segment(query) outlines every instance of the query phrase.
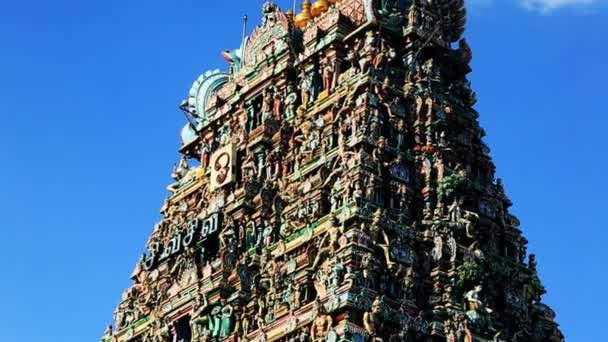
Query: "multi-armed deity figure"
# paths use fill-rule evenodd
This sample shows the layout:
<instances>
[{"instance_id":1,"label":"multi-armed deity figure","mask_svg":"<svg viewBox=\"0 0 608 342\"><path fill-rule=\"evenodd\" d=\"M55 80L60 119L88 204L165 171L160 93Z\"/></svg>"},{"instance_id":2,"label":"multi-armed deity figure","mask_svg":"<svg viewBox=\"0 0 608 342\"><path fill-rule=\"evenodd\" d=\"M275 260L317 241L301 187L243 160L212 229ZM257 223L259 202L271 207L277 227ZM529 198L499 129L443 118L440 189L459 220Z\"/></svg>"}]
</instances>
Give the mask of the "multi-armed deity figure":
<instances>
[{"instance_id":1,"label":"multi-armed deity figure","mask_svg":"<svg viewBox=\"0 0 608 342\"><path fill-rule=\"evenodd\" d=\"M535 256L529 257L518 219L508 212L511 205L488 152L474 107L476 97L467 79L472 52L464 37L465 12L463 0L303 0L301 13L285 12L270 2L263 5L261 23L245 36L238 49L223 52L228 71L211 71L199 76L180 107L190 120L181 132L181 153L157 224L133 275L134 285L125 292L115 314L115 323L104 331L103 342L178 342L231 341L326 342L340 341L563 342L554 313L541 299L545 291L537 274Z\"/></svg>"}]
</instances>

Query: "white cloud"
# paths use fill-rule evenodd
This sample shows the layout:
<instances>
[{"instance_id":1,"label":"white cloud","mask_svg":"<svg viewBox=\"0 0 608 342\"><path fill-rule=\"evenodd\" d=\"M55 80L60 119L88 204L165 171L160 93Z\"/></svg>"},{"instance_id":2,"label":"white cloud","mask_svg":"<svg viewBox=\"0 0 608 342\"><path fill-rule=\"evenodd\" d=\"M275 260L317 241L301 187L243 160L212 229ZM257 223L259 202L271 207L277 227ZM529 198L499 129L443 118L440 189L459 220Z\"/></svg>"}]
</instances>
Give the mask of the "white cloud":
<instances>
[{"instance_id":1,"label":"white cloud","mask_svg":"<svg viewBox=\"0 0 608 342\"><path fill-rule=\"evenodd\" d=\"M531 10L537 10L546 13L560 8L572 6L587 6L596 4L600 2L600 0L521 0L521 4L525 7Z\"/></svg>"}]
</instances>

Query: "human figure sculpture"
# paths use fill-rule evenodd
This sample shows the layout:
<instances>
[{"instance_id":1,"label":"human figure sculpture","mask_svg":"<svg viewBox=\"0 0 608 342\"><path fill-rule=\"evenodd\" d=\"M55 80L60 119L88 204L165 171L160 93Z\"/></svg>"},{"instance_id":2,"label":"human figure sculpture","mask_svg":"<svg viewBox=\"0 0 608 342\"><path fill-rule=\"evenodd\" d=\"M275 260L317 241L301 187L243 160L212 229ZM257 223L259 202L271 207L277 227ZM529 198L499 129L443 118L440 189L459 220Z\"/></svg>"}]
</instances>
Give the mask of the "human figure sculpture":
<instances>
[{"instance_id":1,"label":"human figure sculpture","mask_svg":"<svg viewBox=\"0 0 608 342\"><path fill-rule=\"evenodd\" d=\"M377 51L377 37L375 32L370 30L366 32L366 36L363 42L363 53L364 57L360 62L361 72L366 73L370 65L372 64Z\"/></svg>"},{"instance_id":2,"label":"human figure sculpture","mask_svg":"<svg viewBox=\"0 0 608 342\"><path fill-rule=\"evenodd\" d=\"M487 316L493 312L489 307L488 309L481 300L481 293L482 289L483 289L481 285L477 285L471 290L466 293L464 297L465 302L467 310L466 314L469 319L473 324L477 324L479 325L488 322Z\"/></svg>"},{"instance_id":3,"label":"human figure sculpture","mask_svg":"<svg viewBox=\"0 0 608 342\"><path fill-rule=\"evenodd\" d=\"M287 120L291 120L295 115L296 109L296 105L298 98L298 96L292 83L287 86L287 94L285 100L285 117Z\"/></svg>"},{"instance_id":4,"label":"human figure sculpture","mask_svg":"<svg viewBox=\"0 0 608 342\"><path fill-rule=\"evenodd\" d=\"M416 278L417 276L413 266L401 267L401 269L402 285L402 290L404 295L407 300L413 300L414 287L416 284Z\"/></svg>"},{"instance_id":5,"label":"human figure sculpture","mask_svg":"<svg viewBox=\"0 0 608 342\"><path fill-rule=\"evenodd\" d=\"M209 325L210 335L215 338L219 337L221 326L221 306L217 306L215 307L214 307L209 315Z\"/></svg>"},{"instance_id":6,"label":"human figure sculpture","mask_svg":"<svg viewBox=\"0 0 608 342\"><path fill-rule=\"evenodd\" d=\"M319 263L324 260L330 255L334 255L336 251L340 248L339 242L339 238L343 231L343 227L336 216L332 215L329 221L330 226L319 244L320 249L316 256L311 268L316 269Z\"/></svg>"},{"instance_id":7,"label":"human figure sculpture","mask_svg":"<svg viewBox=\"0 0 608 342\"><path fill-rule=\"evenodd\" d=\"M452 222L460 222L460 221L463 217L463 211L462 207L463 201L461 198L456 198L450 206L449 205L448 212L449 220Z\"/></svg>"},{"instance_id":8,"label":"human figure sculpture","mask_svg":"<svg viewBox=\"0 0 608 342\"><path fill-rule=\"evenodd\" d=\"M458 223L464 226L466 235L469 237L473 237L473 227L476 220L479 219L479 215L473 212L463 209L462 206L464 202L462 198L455 198L453 202L448 209L448 217L451 222Z\"/></svg>"},{"instance_id":9,"label":"human figure sculpture","mask_svg":"<svg viewBox=\"0 0 608 342\"><path fill-rule=\"evenodd\" d=\"M537 272L537 265L536 256L535 254L531 254L529 257L528 264L528 268L533 272Z\"/></svg>"},{"instance_id":10,"label":"human figure sculpture","mask_svg":"<svg viewBox=\"0 0 608 342\"><path fill-rule=\"evenodd\" d=\"M334 64L329 57L326 57L323 62L322 65L323 90L328 91L328 92L332 90L333 86L334 70L335 72Z\"/></svg>"},{"instance_id":11,"label":"human figure sculpture","mask_svg":"<svg viewBox=\"0 0 608 342\"><path fill-rule=\"evenodd\" d=\"M259 124L258 116L256 112L256 107L253 101L248 101L247 104L247 130L248 132L252 132Z\"/></svg>"},{"instance_id":12,"label":"human figure sculpture","mask_svg":"<svg viewBox=\"0 0 608 342\"><path fill-rule=\"evenodd\" d=\"M479 219L479 215L475 213L470 211L464 210L464 217L460 221L465 227L465 232L468 237L474 237L473 232L473 228L475 220Z\"/></svg>"},{"instance_id":13,"label":"human figure sculpture","mask_svg":"<svg viewBox=\"0 0 608 342\"><path fill-rule=\"evenodd\" d=\"M262 100L261 115L261 124L265 124L267 120L271 117L273 109L273 96L269 88L264 93Z\"/></svg>"},{"instance_id":14,"label":"human figure sculpture","mask_svg":"<svg viewBox=\"0 0 608 342\"><path fill-rule=\"evenodd\" d=\"M354 46L352 46L346 45L345 49L347 51L345 59L349 64L351 71L352 69L355 74L359 71L359 64L358 60L359 60L358 54Z\"/></svg>"},{"instance_id":15,"label":"human figure sculpture","mask_svg":"<svg viewBox=\"0 0 608 342\"><path fill-rule=\"evenodd\" d=\"M243 177L245 181L251 181L255 180L258 174L256 165L253 153L249 152L250 153L247 153L245 158L242 164L242 169Z\"/></svg>"},{"instance_id":16,"label":"human figure sculpture","mask_svg":"<svg viewBox=\"0 0 608 342\"><path fill-rule=\"evenodd\" d=\"M112 325L108 325L105 330L104 333L103 338L108 338L112 336L113 334L113 329Z\"/></svg>"},{"instance_id":17,"label":"human figure sculpture","mask_svg":"<svg viewBox=\"0 0 608 342\"><path fill-rule=\"evenodd\" d=\"M201 164L202 170L206 170L209 163L211 147L209 142L205 139L201 139L201 144L199 150Z\"/></svg>"},{"instance_id":18,"label":"human figure sculpture","mask_svg":"<svg viewBox=\"0 0 608 342\"><path fill-rule=\"evenodd\" d=\"M220 339L226 338L232 333L234 326L234 321L233 314L234 310L232 306L228 304L224 306L221 310L220 315L221 315L220 322L220 326L219 333Z\"/></svg>"},{"instance_id":19,"label":"human figure sculpture","mask_svg":"<svg viewBox=\"0 0 608 342\"><path fill-rule=\"evenodd\" d=\"M227 122L220 128L218 136L217 141L219 144L219 146L224 146L228 144L232 141L232 129L231 124Z\"/></svg>"},{"instance_id":20,"label":"human figure sculpture","mask_svg":"<svg viewBox=\"0 0 608 342\"><path fill-rule=\"evenodd\" d=\"M381 325L381 319L380 315L382 300L377 296L373 303L370 311L364 313L363 320L364 327L372 342L381 342L384 340L377 335L382 330Z\"/></svg>"},{"instance_id":21,"label":"human figure sculpture","mask_svg":"<svg viewBox=\"0 0 608 342\"><path fill-rule=\"evenodd\" d=\"M245 102L241 102L238 107L237 110L236 117L236 121L237 125L241 127L243 130L247 131L248 112L246 107Z\"/></svg>"},{"instance_id":22,"label":"human figure sculpture","mask_svg":"<svg viewBox=\"0 0 608 342\"><path fill-rule=\"evenodd\" d=\"M195 341L202 338L207 332L206 332L208 325L208 317L202 313L207 309L208 304L206 296L202 295L201 297L196 297L194 304L193 312L190 317L190 323L192 334L192 339ZM200 300L202 296L202 301Z\"/></svg>"},{"instance_id":23,"label":"human figure sculpture","mask_svg":"<svg viewBox=\"0 0 608 342\"><path fill-rule=\"evenodd\" d=\"M264 220L263 237L263 241L264 247L268 248L274 241L274 227L270 220L266 219Z\"/></svg>"},{"instance_id":24,"label":"human figure sculpture","mask_svg":"<svg viewBox=\"0 0 608 342\"><path fill-rule=\"evenodd\" d=\"M448 236L447 246L449 251L450 257L450 261L453 262L456 260L458 251L458 245L456 241L452 232L450 230L449 238Z\"/></svg>"},{"instance_id":25,"label":"human figure sculpture","mask_svg":"<svg viewBox=\"0 0 608 342\"><path fill-rule=\"evenodd\" d=\"M387 146L385 137L380 137L377 141L375 147L372 152L372 156L374 160L377 164L378 170L378 174L382 175L384 168L388 167L391 164L387 160L387 152L386 150Z\"/></svg>"},{"instance_id":26,"label":"human figure sculpture","mask_svg":"<svg viewBox=\"0 0 608 342\"><path fill-rule=\"evenodd\" d=\"M434 247L432 251L432 255L435 262L437 262L441 260L443 255L443 239L441 235L437 234L434 239Z\"/></svg>"},{"instance_id":27,"label":"human figure sculpture","mask_svg":"<svg viewBox=\"0 0 608 342\"><path fill-rule=\"evenodd\" d=\"M395 137L397 145L398 150L403 151L407 147L406 144L406 140L407 128L405 122L406 121L402 119L398 119L397 121L396 130L396 137Z\"/></svg>"},{"instance_id":28,"label":"human figure sculpture","mask_svg":"<svg viewBox=\"0 0 608 342\"><path fill-rule=\"evenodd\" d=\"M395 263L391 260L390 255L390 240L383 227L381 222L385 215L385 210L378 208L380 209L376 210L372 216L372 221L369 227L368 231L369 235L372 240L377 242L378 247L382 250L388 267L392 268Z\"/></svg>"},{"instance_id":29,"label":"human figure sculpture","mask_svg":"<svg viewBox=\"0 0 608 342\"><path fill-rule=\"evenodd\" d=\"M386 41L382 38L380 42L380 46L377 50L376 48L377 53L374 57L373 62L374 69L378 70L382 70L384 69L388 59L389 55L389 48L387 45Z\"/></svg>"},{"instance_id":30,"label":"human figure sculpture","mask_svg":"<svg viewBox=\"0 0 608 342\"><path fill-rule=\"evenodd\" d=\"M315 309L314 313L315 317L312 325L310 331L311 342L324 342L327 334L331 329L333 325L333 320L331 316L323 314L321 312L320 304L315 303Z\"/></svg>"},{"instance_id":31,"label":"human figure sculpture","mask_svg":"<svg viewBox=\"0 0 608 342\"><path fill-rule=\"evenodd\" d=\"M374 278L374 273L375 269L374 262L370 254L365 254L361 260L362 276L364 281L363 285L372 289L376 289L376 281Z\"/></svg>"},{"instance_id":32,"label":"human figure sculpture","mask_svg":"<svg viewBox=\"0 0 608 342\"><path fill-rule=\"evenodd\" d=\"M224 229L223 229L219 235L220 243L220 249L223 249L228 248L233 246L235 242L237 237L236 232L234 229L234 223L231 222L226 224Z\"/></svg>"},{"instance_id":33,"label":"human figure sculpture","mask_svg":"<svg viewBox=\"0 0 608 342\"><path fill-rule=\"evenodd\" d=\"M267 154L264 167L266 172L266 180L272 180L274 176L278 174L277 165L278 157L277 159L276 153L272 152Z\"/></svg>"},{"instance_id":34,"label":"human figure sculpture","mask_svg":"<svg viewBox=\"0 0 608 342\"><path fill-rule=\"evenodd\" d=\"M306 110L313 100L312 97L313 85L313 81L312 74L303 72L300 77L301 78L300 82L301 100L301 106Z\"/></svg>"},{"instance_id":35,"label":"human figure sculpture","mask_svg":"<svg viewBox=\"0 0 608 342\"><path fill-rule=\"evenodd\" d=\"M273 97L273 108L272 110L275 120L280 121L282 117L283 107L283 100L281 95L279 91L277 90L276 90Z\"/></svg>"}]
</instances>

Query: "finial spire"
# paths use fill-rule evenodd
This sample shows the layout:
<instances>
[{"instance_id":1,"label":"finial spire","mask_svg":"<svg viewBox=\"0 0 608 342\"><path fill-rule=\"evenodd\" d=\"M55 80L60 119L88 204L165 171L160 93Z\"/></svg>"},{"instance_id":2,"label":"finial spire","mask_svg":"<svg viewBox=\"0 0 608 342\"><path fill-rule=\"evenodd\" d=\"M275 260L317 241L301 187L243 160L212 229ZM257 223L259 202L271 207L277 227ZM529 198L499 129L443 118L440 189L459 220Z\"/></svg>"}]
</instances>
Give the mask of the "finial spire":
<instances>
[{"instance_id":1,"label":"finial spire","mask_svg":"<svg viewBox=\"0 0 608 342\"><path fill-rule=\"evenodd\" d=\"M244 42L246 37L247 27L248 17L249 16L245 15L243 17L243 24L242 41Z\"/></svg>"},{"instance_id":2,"label":"finial spire","mask_svg":"<svg viewBox=\"0 0 608 342\"><path fill-rule=\"evenodd\" d=\"M304 0L303 4L302 5L302 12L299 13L295 18L295 23L296 27L301 28L305 28L308 24L308 23L312 18L311 12L311 8L312 4L310 0Z\"/></svg>"}]
</instances>

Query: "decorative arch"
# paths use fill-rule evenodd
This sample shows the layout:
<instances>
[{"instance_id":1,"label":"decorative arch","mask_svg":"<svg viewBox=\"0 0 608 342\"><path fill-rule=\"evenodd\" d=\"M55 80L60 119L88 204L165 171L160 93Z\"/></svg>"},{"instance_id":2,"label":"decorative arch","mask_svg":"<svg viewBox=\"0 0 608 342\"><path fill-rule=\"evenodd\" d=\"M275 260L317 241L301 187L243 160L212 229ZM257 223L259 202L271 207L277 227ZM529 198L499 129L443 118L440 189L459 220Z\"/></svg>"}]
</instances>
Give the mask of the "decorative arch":
<instances>
[{"instance_id":1,"label":"decorative arch","mask_svg":"<svg viewBox=\"0 0 608 342\"><path fill-rule=\"evenodd\" d=\"M188 107L191 113L195 114L198 124L196 129L200 129L206 125L209 119L207 111L210 98L214 94L229 81L229 74L218 70L208 71L200 76L194 83L189 92Z\"/></svg>"}]
</instances>

